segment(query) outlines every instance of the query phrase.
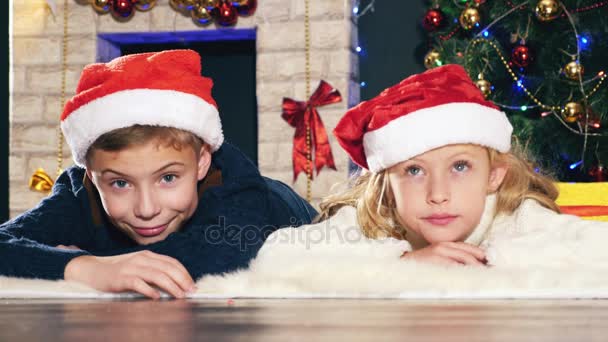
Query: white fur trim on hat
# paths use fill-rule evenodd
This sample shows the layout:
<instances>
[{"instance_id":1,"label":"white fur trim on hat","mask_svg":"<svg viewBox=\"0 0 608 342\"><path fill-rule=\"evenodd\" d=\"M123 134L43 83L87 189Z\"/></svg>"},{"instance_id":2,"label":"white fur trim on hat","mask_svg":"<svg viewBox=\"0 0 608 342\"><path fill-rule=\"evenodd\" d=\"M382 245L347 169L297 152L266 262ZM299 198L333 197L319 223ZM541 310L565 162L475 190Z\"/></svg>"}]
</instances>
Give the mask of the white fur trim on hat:
<instances>
[{"instance_id":1,"label":"white fur trim on hat","mask_svg":"<svg viewBox=\"0 0 608 342\"><path fill-rule=\"evenodd\" d=\"M171 90L149 89L132 89L113 93L91 101L75 110L61 122L61 126L65 137L72 150L74 160L78 166L85 166L85 158L88 149L93 142L102 135L113 130L138 125L151 125L172 127L185 130L197 135L215 151L223 144L223 134L219 114L215 106L192 94Z\"/></svg>"},{"instance_id":2,"label":"white fur trim on hat","mask_svg":"<svg viewBox=\"0 0 608 342\"><path fill-rule=\"evenodd\" d=\"M397 118L380 128L366 133L363 138L363 143L369 170L373 172L377 172L428 151L446 145L471 143L493 148L501 152L506 152L510 150L511 142L511 136L513 129L505 114L496 109L475 103L449 103L419 110Z\"/></svg>"}]
</instances>

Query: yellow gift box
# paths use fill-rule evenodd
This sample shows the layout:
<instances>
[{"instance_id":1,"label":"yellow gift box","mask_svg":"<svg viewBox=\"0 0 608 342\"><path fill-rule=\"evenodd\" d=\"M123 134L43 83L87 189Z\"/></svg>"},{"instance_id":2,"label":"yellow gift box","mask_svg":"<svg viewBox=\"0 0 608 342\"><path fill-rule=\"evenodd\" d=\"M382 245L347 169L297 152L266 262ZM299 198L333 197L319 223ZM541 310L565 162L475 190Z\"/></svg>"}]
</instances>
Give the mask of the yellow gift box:
<instances>
[{"instance_id":1,"label":"yellow gift box","mask_svg":"<svg viewBox=\"0 0 608 342\"><path fill-rule=\"evenodd\" d=\"M561 208L563 213L576 215L586 219L604 221L608 222L608 182L597 182L595 183L557 183L560 193L556 202Z\"/></svg>"}]
</instances>

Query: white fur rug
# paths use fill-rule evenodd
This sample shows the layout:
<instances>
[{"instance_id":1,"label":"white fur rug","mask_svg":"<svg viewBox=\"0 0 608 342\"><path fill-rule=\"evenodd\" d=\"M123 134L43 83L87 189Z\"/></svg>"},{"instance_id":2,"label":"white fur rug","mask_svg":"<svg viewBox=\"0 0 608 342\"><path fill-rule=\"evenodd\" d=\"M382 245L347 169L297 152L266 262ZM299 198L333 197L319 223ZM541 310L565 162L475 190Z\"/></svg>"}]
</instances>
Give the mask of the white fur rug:
<instances>
[{"instance_id":1,"label":"white fur rug","mask_svg":"<svg viewBox=\"0 0 608 342\"><path fill-rule=\"evenodd\" d=\"M282 248L263 248L248 269L225 275L204 277L197 281L198 290L190 298L395 298L410 299L451 298L455 299L546 298L608 298L608 263L594 257L578 247L576 242L568 242L564 239L561 244L550 244L543 248L536 247L536 258L530 258L529 245L538 246L537 240L546 240L543 232L536 236L532 235L522 241L516 241L517 237L490 245L487 250L489 261L497 266L483 267L459 266L441 266L402 261L398 258L401 251L400 243L395 240L384 242L376 240L357 244L356 251L347 244L322 246L309 247L279 244ZM131 293L115 294L98 292L80 284L63 281L53 281L0 277L0 298L127 298L139 296ZM597 239L597 244L605 244L606 239ZM553 238L566 238L552 233Z\"/></svg>"},{"instance_id":2,"label":"white fur rug","mask_svg":"<svg viewBox=\"0 0 608 342\"><path fill-rule=\"evenodd\" d=\"M396 239L370 240L362 237L359 229L345 219L355 216L339 212L333 222L279 230L270 236L248 269L225 275L203 277L197 281L198 290L191 298L394 298L411 299L416 298L491 299L514 298L608 298L608 223L581 223L574 217L552 215L577 225L568 229L542 229L523 232L513 229L504 234L497 234L483 243L490 266L440 266L401 260L399 257L409 244ZM80 284L63 281L51 281L0 277L0 298L95 298L138 297L132 293L115 294L98 292ZM548 219L541 223L559 227Z\"/></svg>"},{"instance_id":3,"label":"white fur rug","mask_svg":"<svg viewBox=\"0 0 608 342\"><path fill-rule=\"evenodd\" d=\"M349 272L336 277L328 267L319 265L314 277L316 281L309 281L296 265L280 273L276 270L243 271L224 276L204 277L198 281L198 291L189 297L194 298L396 298L411 299L448 298L458 299L541 298L608 298L608 272L604 269L566 272L556 269L546 269L534 270L462 267L442 267L417 264L402 264L398 266L377 265L376 270L368 269L363 272ZM0 277L0 298L123 298L140 297L136 294L130 293L116 294L99 292L77 283L62 281L54 281ZM353 264L345 260L341 266L352 268Z\"/></svg>"}]
</instances>

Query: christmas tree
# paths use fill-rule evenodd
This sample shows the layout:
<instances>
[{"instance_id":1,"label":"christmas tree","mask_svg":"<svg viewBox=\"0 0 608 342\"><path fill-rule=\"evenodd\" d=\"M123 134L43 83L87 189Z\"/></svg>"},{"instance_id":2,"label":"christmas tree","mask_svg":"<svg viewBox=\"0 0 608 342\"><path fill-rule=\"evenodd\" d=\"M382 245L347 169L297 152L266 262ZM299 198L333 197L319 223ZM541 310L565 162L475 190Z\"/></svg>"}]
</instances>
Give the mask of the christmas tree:
<instances>
[{"instance_id":1,"label":"christmas tree","mask_svg":"<svg viewBox=\"0 0 608 342\"><path fill-rule=\"evenodd\" d=\"M422 24L428 36L424 65L429 68L449 63L462 64L488 99L493 101L505 111L513 124L518 141L541 166L550 171L561 181L608 181L608 27L608 1L582 0L433 0L423 15Z\"/></svg>"}]
</instances>

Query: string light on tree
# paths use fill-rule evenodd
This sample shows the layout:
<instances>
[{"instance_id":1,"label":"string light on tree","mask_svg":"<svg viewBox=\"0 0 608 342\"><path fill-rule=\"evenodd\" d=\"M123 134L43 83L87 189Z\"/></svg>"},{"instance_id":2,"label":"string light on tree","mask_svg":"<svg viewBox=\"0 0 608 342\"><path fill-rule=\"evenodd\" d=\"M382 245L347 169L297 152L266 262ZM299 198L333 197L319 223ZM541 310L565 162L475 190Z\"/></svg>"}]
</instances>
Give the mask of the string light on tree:
<instances>
[{"instance_id":1,"label":"string light on tree","mask_svg":"<svg viewBox=\"0 0 608 342\"><path fill-rule=\"evenodd\" d=\"M586 124L589 128L593 130L597 130L601 128L601 120L599 116L594 112L592 108L588 107L587 110L587 116L585 117L581 117L580 120L582 124Z\"/></svg>"}]
</instances>

